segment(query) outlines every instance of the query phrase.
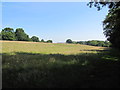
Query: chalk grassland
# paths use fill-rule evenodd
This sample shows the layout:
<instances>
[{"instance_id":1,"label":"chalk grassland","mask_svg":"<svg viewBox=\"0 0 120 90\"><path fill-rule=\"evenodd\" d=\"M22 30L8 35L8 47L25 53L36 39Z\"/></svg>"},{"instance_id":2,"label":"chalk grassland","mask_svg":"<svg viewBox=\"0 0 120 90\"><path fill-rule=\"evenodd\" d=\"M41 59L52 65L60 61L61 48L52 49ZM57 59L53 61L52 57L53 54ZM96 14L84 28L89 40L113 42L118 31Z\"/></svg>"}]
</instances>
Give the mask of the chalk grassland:
<instances>
[{"instance_id":1,"label":"chalk grassland","mask_svg":"<svg viewBox=\"0 0 120 90\"><path fill-rule=\"evenodd\" d=\"M2 44L3 48L2 46L2 52L5 53L11 53L11 54L15 52L23 52L34 53L49 54L67 54L65 55L72 54L87 53L93 53L97 52L94 50L102 50L106 48L102 47L97 47L85 45L75 44L57 44L59 43L54 44L48 43L32 42L14 41L10 42L12 41L3 41Z\"/></svg>"},{"instance_id":2,"label":"chalk grassland","mask_svg":"<svg viewBox=\"0 0 120 90\"><path fill-rule=\"evenodd\" d=\"M2 44L2 82L3 88L111 88L120 87L119 82L120 73L119 75L120 63L120 58L115 51L109 52L111 51L106 48L100 47L96 47L84 45L70 44L57 44L43 43L25 42L7 41L3 41Z\"/></svg>"}]
</instances>

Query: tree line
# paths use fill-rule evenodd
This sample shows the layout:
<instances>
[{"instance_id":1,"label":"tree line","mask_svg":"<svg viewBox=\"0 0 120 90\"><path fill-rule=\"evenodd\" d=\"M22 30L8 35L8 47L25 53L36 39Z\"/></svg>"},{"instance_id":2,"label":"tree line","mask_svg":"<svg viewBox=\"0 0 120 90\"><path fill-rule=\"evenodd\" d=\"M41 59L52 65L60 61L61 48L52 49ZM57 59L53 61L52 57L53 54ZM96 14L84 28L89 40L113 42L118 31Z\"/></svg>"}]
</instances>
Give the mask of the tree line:
<instances>
[{"instance_id":1,"label":"tree line","mask_svg":"<svg viewBox=\"0 0 120 90\"><path fill-rule=\"evenodd\" d=\"M102 41L96 40L84 41L73 41L70 39L68 39L67 38L66 43L75 44L80 44L87 45L96 46L107 47L111 47L111 43L108 41Z\"/></svg>"},{"instance_id":2,"label":"tree line","mask_svg":"<svg viewBox=\"0 0 120 90\"><path fill-rule=\"evenodd\" d=\"M27 41L38 42L42 42L51 43L54 41L50 40L44 41L44 39L41 39L40 41L39 37L35 36L33 36L30 38L28 34L25 33L24 29L20 28L17 28L14 32L14 29L9 27L7 27L3 29L2 30L0 33L0 40L4 40L17 41Z\"/></svg>"}]
</instances>

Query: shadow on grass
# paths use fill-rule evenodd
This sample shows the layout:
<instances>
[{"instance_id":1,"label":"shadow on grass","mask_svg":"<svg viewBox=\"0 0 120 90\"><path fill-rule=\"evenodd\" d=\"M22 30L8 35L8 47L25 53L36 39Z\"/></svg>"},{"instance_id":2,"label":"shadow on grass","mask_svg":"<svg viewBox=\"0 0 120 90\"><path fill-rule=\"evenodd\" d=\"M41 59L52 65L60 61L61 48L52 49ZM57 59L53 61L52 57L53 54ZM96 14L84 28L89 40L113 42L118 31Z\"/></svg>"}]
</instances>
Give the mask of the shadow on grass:
<instances>
[{"instance_id":1,"label":"shadow on grass","mask_svg":"<svg viewBox=\"0 0 120 90\"><path fill-rule=\"evenodd\" d=\"M115 58L109 59L107 59L107 56L112 57L112 54L110 53L95 53L97 54L91 53L87 53L76 55L71 55L51 54L39 54L20 52L16 52L15 55L3 54L3 61L2 59L3 67L3 80L2 85L3 83L3 88L115 88L120 87L120 81L119 83L120 77L119 79L120 74L119 73L120 65L120 61L119 57L115 57L119 59L115 60L113 59Z\"/></svg>"},{"instance_id":2,"label":"shadow on grass","mask_svg":"<svg viewBox=\"0 0 120 90\"><path fill-rule=\"evenodd\" d=\"M102 52L106 53L104 52L109 52L111 50L109 49L106 49L102 50L79 50L82 51L93 51Z\"/></svg>"}]
</instances>

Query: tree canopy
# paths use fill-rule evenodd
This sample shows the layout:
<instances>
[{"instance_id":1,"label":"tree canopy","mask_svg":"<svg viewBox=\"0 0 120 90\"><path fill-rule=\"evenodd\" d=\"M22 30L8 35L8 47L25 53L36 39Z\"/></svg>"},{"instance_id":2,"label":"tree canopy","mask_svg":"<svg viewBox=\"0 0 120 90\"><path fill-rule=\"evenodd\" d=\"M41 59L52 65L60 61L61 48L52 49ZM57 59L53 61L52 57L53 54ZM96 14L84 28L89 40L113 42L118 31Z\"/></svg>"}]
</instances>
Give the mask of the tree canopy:
<instances>
[{"instance_id":1,"label":"tree canopy","mask_svg":"<svg viewBox=\"0 0 120 90\"><path fill-rule=\"evenodd\" d=\"M17 28L15 33L16 37L17 40L20 41L30 41L29 35L26 34L22 28Z\"/></svg>"},{"instance_id":2,"label":"tree canopy","mask_svg":"<svg viewBox=\"0 0 120 90\"><path fill-rule=\"evenodd\" d=\"M47 40L46 42L48 43L52 43L52 40Z\"/></svg>"},{"instance_id":3,"label":"tree canopy","mask_svg":"<svg viewBox=\"0 0 120 90\"><path fill-rule=\"evenodd\" d=\"M67 38L66 43L72 43L74 42L70 39L68 39Z\"/></svg>"},{"instance_id":4,"label":"tree canopy","mask_svg":"<svg viewBox=\"0 0 120 90\"><path fill-rule=\"evenodd\" d=\"M44 39L41 39L41 42L45 42Z\"/></svg>"},{"instance_id":5,"label":"tree canopy","mask_svg":"<svg viewBox=\"0 0 120 90\"><path fill-rule=\"evenodd\" d=\"M98 11L102 9L104 6L108 6L109 9L114 9L119 8L120 4L120 1L117 2L117 0L90 0L92 1L87 4L90 8L93 6L97 8L98 10Z\"/></svg>"},{"instance_id":6,"label":"tree canopy","mask_svg":"<svg viewBox=\"0 0 120 90\"><path fill-rule=\"evenodd\" d=\"M104 33L107 38L112 44L112 46L120 49L120 44L119 46L120 40L120 8L115 9L114 10L112 9L108 14L103 22L103 27L104 25L103 30L104 28Z\"/></svg>"},{"instance_id":7,"label":"tree canopy","mask_svg":"<svg viewBox=\"0 0 120 90\"><path fill-rule=\"evenodd\" d=\"M92 0L93 2L88 3L89 7L93 7L91 6L97 7L98 10L101 10L102 7L107 6L108 6L109 10L108 14L103 22L103 25L104 35L108 38L106 39L112 43L112 47L118 48L120 51L120 44L119 46L120 40L120 1L116 2L116 0L112 0L112 2L106 2L109 0ZM99 1L100 2L95 2L95 1Z\"/></svg>"},{"instance_id":8,"label":"tree canopy","mask_svg":"<svg viewBox=\"0 0 120 90\"><path fill-rule=\"evenodd\" d=\"M4 40L17 41L27 41L40 42L52 43L54 41L50 40L44 41L44 39L41 40L41 42L37 36L33 36L30 38L28 34L26 34L23 28L17 28L14 32L14 29L9 27L7 27L3 29L2 30L0 33L0 40Z\"/></svg>"},{"instance_id":9,"label":"tree canopy","mask_svg":"<svg viewBox=\"0 0 120 90\"><path fill-rule=\"evenodd\" d=\"M35 36L32 36L31 39L33 42L39 42L39 38Z\"/></svg>"},{"instance_id":10,"label":"tree canopy","mask_svg":"<svg viewBox=\"0 0 120 90\"><path fill-rule=\"evenodd\" d=\"M83 41L72 41L71 39L72 43L70 44L78 44L89 45L94 46L107 47L111 47L111 43L108 41L103 41L95 40ZM67 43L67 42L66 41L66 43Z\"/></svg>"},{"instance_id":11,"label":"tree canopy","mask_svg":"<svg viewBox=\"0 0 120 90\"><path fill-rule=\"evenodd\" d=\"M12 28L7 27L3 29L2 28L1 36L2 34L2 39L5 40L16 40L15 37L14 29Z\"/></svg>"}]
</instances>

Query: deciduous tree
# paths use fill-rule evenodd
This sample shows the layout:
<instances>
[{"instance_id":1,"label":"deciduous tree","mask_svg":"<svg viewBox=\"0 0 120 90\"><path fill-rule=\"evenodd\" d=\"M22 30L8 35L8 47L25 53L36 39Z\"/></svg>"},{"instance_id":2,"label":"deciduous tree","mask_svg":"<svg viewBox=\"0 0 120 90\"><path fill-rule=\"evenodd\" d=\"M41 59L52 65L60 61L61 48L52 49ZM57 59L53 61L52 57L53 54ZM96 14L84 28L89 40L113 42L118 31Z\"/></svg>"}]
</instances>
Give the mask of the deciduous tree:
<instances>
[{"instance_id":1,"label":"deciduous tree","mask_svg":"<svg viewBox=\"0 0 120 90\"><path fill-rule=\"evenodd\" d=\"M1 36L2 34L2 40L16 40L14 30L15 29L11 28L7 27L7 28L2 29Z\"/></svg>"},{"instance_id":2,"label":"deciduous tree","mask_svg":"<svg viewBox=\"0 0 120 90\"><path fill-rule=\"evenodd\" d=\"M26 34L22 28L17 28L15 33L16 37L17 40L20 41L30 41L29 35Z\"/></svg>"},{"instance_id":3,"label":"deciduous tree","mask_svg":"<svg viewBox=\"0 0 120 90\"><path fill-rule=\"evenodd\" d=\"M39 38L35 36L32 36L31 39L33 42L39 42Z\"/></svg>"}]
</instances>

